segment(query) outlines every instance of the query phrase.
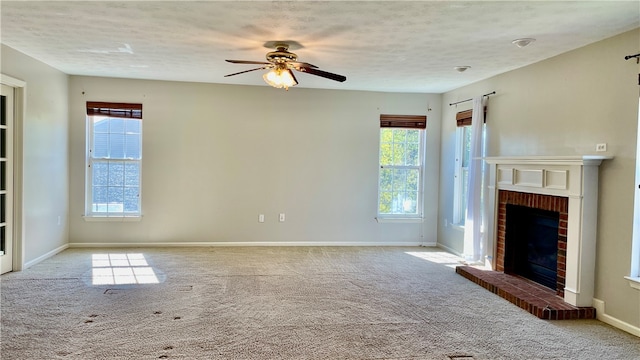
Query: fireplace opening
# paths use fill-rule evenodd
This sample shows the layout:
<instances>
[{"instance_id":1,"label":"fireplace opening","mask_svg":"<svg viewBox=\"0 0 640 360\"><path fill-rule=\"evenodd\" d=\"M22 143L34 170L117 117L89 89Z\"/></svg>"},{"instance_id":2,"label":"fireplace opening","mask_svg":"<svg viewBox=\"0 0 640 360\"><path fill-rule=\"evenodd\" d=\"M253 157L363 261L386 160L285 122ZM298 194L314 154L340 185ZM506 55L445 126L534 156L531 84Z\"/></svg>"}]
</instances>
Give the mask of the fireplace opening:
<instances>
[{"instance_id":1,"label":"fireplace opening","mask_svg":"<svg viewBox=\"0 0 640 360\"><path fill-rule=\"evenodd\" d=\"M506 204L506 211L505 248L504 269L505 273L510 273L522 276L554 290L557 288L559 222L560 212L551 211L511 204Z\"/></svg>"}]
</instances>

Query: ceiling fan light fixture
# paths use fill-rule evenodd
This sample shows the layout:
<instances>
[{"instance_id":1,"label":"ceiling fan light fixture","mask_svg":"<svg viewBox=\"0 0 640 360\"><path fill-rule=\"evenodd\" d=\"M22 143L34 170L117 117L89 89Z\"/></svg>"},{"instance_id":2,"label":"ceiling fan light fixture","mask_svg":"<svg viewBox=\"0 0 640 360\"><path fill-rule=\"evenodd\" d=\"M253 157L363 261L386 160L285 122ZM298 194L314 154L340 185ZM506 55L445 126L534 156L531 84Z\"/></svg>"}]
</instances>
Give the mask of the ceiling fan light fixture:
<instances>
[{"instance_id":1,"label":"ceiling fan light fixture","mask_svg":"<svg viewBox=\"0 0 640 360\"><path fill-rule=\"evenodd\" d=\"M536 39L534 38L520 38L512 41L512 44L516 45L518 48L522 48L527 46L536 41Z\"/></svg>"},{"instance_id":2,"label":"ceiling fan light fixture","mask_svg":"<svg viewBox=\"0 0 640 360\"><path fill-rule=\"evenodd\" d=\"M276 68L264 74L263 78L266 83L276 88L285 88L285 90L289 90L287 89L298 84L288 69Z\"/></svg>"}]
</instances>

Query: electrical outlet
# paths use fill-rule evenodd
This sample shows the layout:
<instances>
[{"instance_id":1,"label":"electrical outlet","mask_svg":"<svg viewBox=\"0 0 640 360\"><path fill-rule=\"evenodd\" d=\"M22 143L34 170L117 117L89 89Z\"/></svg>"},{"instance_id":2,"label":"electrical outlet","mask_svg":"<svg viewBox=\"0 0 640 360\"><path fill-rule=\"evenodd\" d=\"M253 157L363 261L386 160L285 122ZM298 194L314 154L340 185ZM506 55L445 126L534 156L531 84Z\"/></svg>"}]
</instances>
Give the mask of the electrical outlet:
<instances>
[{"instance_id":1,"label":"electrical outlet","mask_svg":"<svg viewBox=\"0 0 640 360\"><path fill-rule=\"evenodd\" d=\"M607 144L605 143L601 143L596 145L596 152L606 152L607 150Z\"/></svg>"},{"instance_id":2,"label":"electrical outlet","mask_svg":"<svg viewBox=\"0 0 640 360\"><path fill-rule=\"evenodd\" d=\"M285 213L280 213L279 216L279 220L280 222L284 222L285 220Z\"/></svg>"},{"instance_id":3,"label":"electrical outlet","mask_svg":"<svg viewBox=\"0 0 640 360\"><path fill-rule=\"evenodd\" d=\"M264 214L259 214L259 221L260 223L264 223L265 222L265 218Z\"/></svg>"}]
</instances>

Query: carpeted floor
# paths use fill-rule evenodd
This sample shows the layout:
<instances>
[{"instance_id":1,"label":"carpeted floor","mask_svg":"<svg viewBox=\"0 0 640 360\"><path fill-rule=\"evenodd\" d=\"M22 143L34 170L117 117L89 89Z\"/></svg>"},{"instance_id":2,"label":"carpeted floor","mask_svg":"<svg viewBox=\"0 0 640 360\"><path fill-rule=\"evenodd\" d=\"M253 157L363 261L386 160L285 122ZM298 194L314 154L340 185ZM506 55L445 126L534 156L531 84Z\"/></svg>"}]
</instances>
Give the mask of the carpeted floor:
<instances>
[{"instance_id":1,"label":"carpeted floor","mask_svg":"<svg viewBox=\"0 0 640 360\"><path fill-rule=\"evenodd\" d=\"M1 277L1 359L394 359L599 359L640 359L640 339L595 320L555 321L541 320L456 274L453 267L459 263L456 257L437 249L402 247L299 247L120 249L69 249L23 272L6 274Z\"/></svg>"}]
</instances>

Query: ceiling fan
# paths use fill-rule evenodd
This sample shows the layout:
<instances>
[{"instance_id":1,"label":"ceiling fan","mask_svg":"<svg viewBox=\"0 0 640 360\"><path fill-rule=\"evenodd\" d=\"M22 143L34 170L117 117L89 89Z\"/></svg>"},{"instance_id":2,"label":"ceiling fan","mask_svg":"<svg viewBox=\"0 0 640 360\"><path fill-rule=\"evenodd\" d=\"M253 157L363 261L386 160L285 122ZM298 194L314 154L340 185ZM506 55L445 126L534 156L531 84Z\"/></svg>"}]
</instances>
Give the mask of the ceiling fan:
<instances>
[{"instance_id":1,"label":"ceiling fan","mask_svg":"<svg viewBox=\"0 0 640 360\"><path fill-rule=\"evenodd\" d=\"M263 65L260 67L226 75L228 77L258 70L269 69L271 70L263 75L263 79L270 85L277 88L285 88L287 91L289 87L297 85L298 82L292 70L319 76L341 82L345 81L347 77L318 69L317 66L304 62L298 62L296 54L289 51L289 44L285 43L274 43L276 50L266 54L266 60L269 62L238 60L225 60L228 62L236 64L248 64Z\"/></svg>"}]
</instances>

